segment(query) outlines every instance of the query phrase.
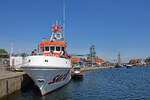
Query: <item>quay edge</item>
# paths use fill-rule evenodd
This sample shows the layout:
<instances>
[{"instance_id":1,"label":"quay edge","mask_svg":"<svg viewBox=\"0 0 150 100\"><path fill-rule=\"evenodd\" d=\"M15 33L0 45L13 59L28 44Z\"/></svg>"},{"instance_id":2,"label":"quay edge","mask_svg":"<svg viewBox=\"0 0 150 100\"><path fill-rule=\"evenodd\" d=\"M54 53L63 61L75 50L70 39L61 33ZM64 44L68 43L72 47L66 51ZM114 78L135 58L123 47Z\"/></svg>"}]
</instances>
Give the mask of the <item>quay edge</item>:
<instances>
[{"instance_id":1,"label":"quay edge","mask_svg":"<svg viewBox=\"0 0 150 100\"><path fill-rule=\"evenodd\" d=\"M26 74L23 72L11 72L9 73L5 73L0 75L0 99L4 97L17 91L21 89L22 86L23 76L24 75Z\"/></svg>"},{"instance_id":2,"label":"quay edge","mask_svg":"<svg viewBox=\"0 0 150 100\"><path fill-rule=\"evenodd\" d=\"M109 68L114 68L114 66L101 67L85 67L87 66L81 68L81 72L90 71L95 70L99 70ZM73 71L73 70L72 69L72 71Z\"/></svg>"}]
</instances>

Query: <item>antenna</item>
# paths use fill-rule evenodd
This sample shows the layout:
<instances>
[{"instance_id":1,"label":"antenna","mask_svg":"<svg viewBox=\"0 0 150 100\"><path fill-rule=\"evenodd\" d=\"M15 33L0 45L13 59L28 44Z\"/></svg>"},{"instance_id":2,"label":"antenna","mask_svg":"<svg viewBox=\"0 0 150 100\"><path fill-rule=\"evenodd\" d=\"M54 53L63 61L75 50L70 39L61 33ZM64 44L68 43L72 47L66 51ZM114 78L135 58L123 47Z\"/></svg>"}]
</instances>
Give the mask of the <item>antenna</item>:
<instances>
[{"instance_id":1,"label":"antenna","mask_svg":"<svg viewBox=\"0 0 150 100\"><path fill-rule=\"evenodd\" d=\"M64 36L63 36L65 39L65 18L66 16L65 15L66 11L65 0L64 0L63 9L63 32Z\"/></svg>"},{"instance_id":2,"label":"antenna","mask_svg":"<svg viewBox=\"0 0 150 100\"><path fill-rule=\"evenodd\" d=\"M12 42L10 45L10 58L13 54L13 52L14 46Z\"/></svg>"},{"instance_id":3,"label":"antenna","mask_svg":"<svg viewBox=\"0 0 150 100\"><path fill-rule=\"evenodd\" d=\"M56 25L58 25L58 20L56 20Z\"/></svg>"}]
</instances>

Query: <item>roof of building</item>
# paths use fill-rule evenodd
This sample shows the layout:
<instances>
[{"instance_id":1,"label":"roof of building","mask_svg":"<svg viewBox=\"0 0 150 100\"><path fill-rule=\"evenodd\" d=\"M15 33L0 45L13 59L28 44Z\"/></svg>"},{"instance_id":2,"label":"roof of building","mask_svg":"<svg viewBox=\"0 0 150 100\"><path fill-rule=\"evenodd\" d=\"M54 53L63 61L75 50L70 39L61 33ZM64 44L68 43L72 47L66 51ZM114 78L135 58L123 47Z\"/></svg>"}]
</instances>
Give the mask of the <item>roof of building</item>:
<instances>
[{"instance_id":1,"label":"roof of building","mask_svg":"<svg viewBox=\"0 0 150 100\"><path fill-rule=\"evenodd\" d=\"M97 57L95 57L95 62L98 63L104 63L104 62L101 58ZM90 57L85 61L89 62L93 61L92 60Z\"/></svg>"}]
</instances>

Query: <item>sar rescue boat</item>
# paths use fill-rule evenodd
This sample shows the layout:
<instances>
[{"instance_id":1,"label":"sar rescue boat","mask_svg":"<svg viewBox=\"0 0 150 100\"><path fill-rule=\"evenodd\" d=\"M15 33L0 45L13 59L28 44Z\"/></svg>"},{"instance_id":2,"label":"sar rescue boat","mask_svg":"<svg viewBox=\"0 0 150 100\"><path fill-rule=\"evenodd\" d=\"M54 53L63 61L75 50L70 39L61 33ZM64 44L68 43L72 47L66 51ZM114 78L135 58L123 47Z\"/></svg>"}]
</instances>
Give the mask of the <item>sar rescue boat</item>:
<instances>
[{"instance_id":1,"label":"sar rescue boat","mask_svg":"<svg viewBox=\"0 0 150 100\"><path fill-rule=\"evenodd\" d=\"M75 66L77 67L73 67L73 72L71 73L72 79L83 78L83 75L85 74L81 73L81 70L79 66Z\"/></svg>"},{"instance_id":2,"label":"sar rescue boat","mask_svg":"<svg viewBox=\"0 0 150 100\"><path fill-rule=\"evenodd\" d=\"M69 82L71 78L71 67L70 60L69 58L66 50L67 44L64 40L61 30L63 28L57 25L54 25L52 28L52 34L48 42L45 39L41 42L39 46L39 50L40 54L36 55L36 54L31 55L33 56L29 56L25 57L23 68L26 73L32 78L35 83L39 88L41 93L41 95L46 95L47 93L52 91L63 86Z\"/></svg>"}]
</instances>

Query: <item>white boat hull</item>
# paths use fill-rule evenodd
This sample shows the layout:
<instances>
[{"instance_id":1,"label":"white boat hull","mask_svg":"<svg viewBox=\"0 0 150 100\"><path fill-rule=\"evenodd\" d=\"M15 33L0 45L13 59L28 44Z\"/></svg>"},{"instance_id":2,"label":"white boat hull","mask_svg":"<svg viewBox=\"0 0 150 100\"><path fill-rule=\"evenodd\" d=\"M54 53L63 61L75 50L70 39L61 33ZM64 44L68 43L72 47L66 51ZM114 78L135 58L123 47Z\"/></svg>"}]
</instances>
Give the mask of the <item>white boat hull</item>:
<instances>
[{"instance_id":1,"label":"white boat hull","mask_svg":"<svg viewBox=\"0 0 150 100\"><path fill-rule=\"evenodd\" d=\"M38 62L35 64L36 66L34 66L34 62L36 57L30 57L26 59L30 59L32 63L30 64L31 63L25 64L25 66L23 68L26 73L32 78L35 83L39 88L41 92L41 95L45 95L49 92L54 91L54 90L63 86L68 83L71 79L71 73L70 75L71 68L72 67L68 66L69 63L67 63L67 64L68 65L57 66L52 66L52 64L48 63L45 65L44 63L38 66L37 65L37 63L41 63L42 62ZM47 57L46 58L49 61L47 62L51 62L51 60L57 59L57 65L59 65L58 62L63 60L55 58ZM37 58L42 60L44 57L43 56L39 57L37 55ZM60 65L62 63L61 61ZM67 66L69 67L64 67Z\"/></svg>"}]
</instances>

